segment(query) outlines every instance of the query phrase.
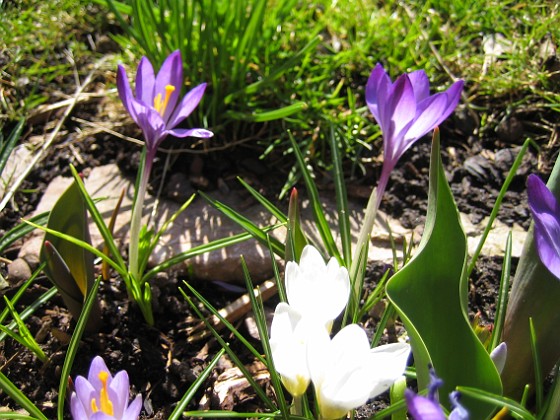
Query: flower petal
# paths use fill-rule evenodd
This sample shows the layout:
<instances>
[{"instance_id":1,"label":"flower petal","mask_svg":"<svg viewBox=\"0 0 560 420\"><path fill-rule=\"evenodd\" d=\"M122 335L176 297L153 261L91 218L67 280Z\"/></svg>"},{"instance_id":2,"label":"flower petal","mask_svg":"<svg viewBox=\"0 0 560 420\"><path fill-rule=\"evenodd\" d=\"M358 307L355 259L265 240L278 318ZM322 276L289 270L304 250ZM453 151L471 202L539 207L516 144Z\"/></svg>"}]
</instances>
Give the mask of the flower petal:
<instances>
[{"instance_id":1,"label":"flower petal","mask_svg":"<svg viewBox=\"0 0 560 420\"><path fill-rule=\"evenodd\" d=\"M98 393L94 387L86 378L81 376L77 376L74 382L75 393L79 401L80 401L88 415L92 415L91 406L91 400L96 397Z\"/></svg>"},{"instance_id":2,"label":"flower petal","mask_svg":"<svg viewBox=\"0 0 560 420\"><path fill-rule=\"evenodd\" d=\"M310 380L309 371L307 365L307 340L308 336L300 314L283 301L277 305L271 326L271 333L270 342L272 355L276 371L281 375L282 382L292 396L301 396L306 390Z\"/></svg>"},{"instance_id":3,"label":"flower petal","mask_svg":"<svg viewBox=\"0 0 560 420\"><path fill-rule=\"evenodd\" d=\"M162 116L163 120L167 122L174 111L178 100L180 96L183 83L183 71L181 54L179 50L176 50L167 57L164 62L155 79L154 98L161 94L162 99L165 98L166 92L166 86L170 85L174 87L175 89L170 95L164 112ZM172 128L172 126L167 127Z\"/></svg>"},{"instance_id":4,"label":"flower petal","mask_svg":"<svg viewBox=\"0 0 560 420\"><path fill-rule=\"evenodd\" d=\"M366 85L366 102L375 119L382 128L383 126L380 115L379 108L380 104L384 104L386 98L387 92L391 85L391 81L381 64L378 63L371 72Z\"/></svg>"},{"instance_id":5,"label":"flower petal","mask_svg":"<svg viewBox=\"0 0 560 420\"><path fill-rule=\"evenodd\" d=\"M550 272L558 278L560 278L560 209L555 197L538 176L533 174L528 177L527 184L527 189L529 205L533 216L534 224L535 245L539 256L542 262Z\"/></svg>"},{"instance_id":6,"label":"flower petal","mask_svg":"<svg viewBox=\"0 0 560 420\"><path fill-rule=\"evenodd\" d=\"M139 65L137 71L135 84L136 92L136 99L153 108L154 102L154 95L155 79L153 66L147 57L142 57Z\"/></svg>"},{"instance_id":7,"label":"flower petal","mask_svg":"<svg viewBox=\"0 0 560 420\"><path fill-rule=\"evenodd\" d=\"M126 71L122 65L119 65L117 72L117 88L119 96L125 108L135 122L138 123L136 110L134 104L134 98L126 73Z\"/></svg>"},{"instance_id":8,"label":"flower petal","mask_svg":"<svg viewBox=\"0 0 560 420\"><path fill-rule=\"evenodd\" d=\"M138 419L139 414L142 408L142 398L141 394L138 394L133 401L128 407L125 412L122 418L122 420L134 420Z\"/></svg>"},{"instance_id":9,"label":"flower petal","mask_svg":"<svg viewBox=\"0 0 560 420\"><path fill-rule=\"evenodd\" d=\"M206 83L202 83L191 90L186 94L171 116L168 121L167 126L170 129L176 126L191 114L193 110L197 107L201 100L204 93L206 87Z\"/></svg>"},{"instance_id":10,"label":"flower petal","mask_svg":"<svg viewBox=\"0 0 560 420\"><path fill-rule=\"evenodd\" d=\"M87 380L96 390L100 390L103 385L99 377L100 372L104 371L108 373L109 377L107 382L108 386L111 383L112 377L108 368L104 360L100 356L96 356L92 361L90 367Z\"/></svg>"},{"instance_id":11,"label":"flower petal","mask_svg":"<svg viewBox=\"0 0 560 420\"><path fill-rule=\"evenodd\" d=\"M405 396L407 403L409 413L414 420L446 420L446 417L441 407L438 402L423 396L417 395L408 388L405 392Z\"/></svg>"},{"instance_id":12,"label":"flower petal","mask_svg":"<svg viewBox=\"0 0 560 420\"><path fill-rule=\"evenodd\" d=\"M424 70L419 70L411 72L407 75L410 81L414 91L416 102L420 102L430 96L430 85L429 80Z\"/></svg>"},{"instance_id":13,"label":"flower petal","mask_svg":"<svg viewBox=\"0 0 560 420\"><path fill-rule=\"evenodd\" d=\"M205 138L209 138L213 137L214 133L206 129L198 128L194 128L190 129L177 129L167 130L167 133L180 138L188 137Z\"/></svg>"},{"instance_id":14,"label":"flower petal","mask_svg":"<svg viewBox=\"0 0 560 420\"><path fill-rule=\"evenodd\" d=\"M405 135L405 142L411 145L416 140L421 138L435 127L440 120L442 115L447 108L447 97L443 92L430 97L418 104L417 114L413 123L408 129Z\"/></svg>"},{"instance_id":15,"label":"flower petal","mask_svg":"<svg viewBox=\"0 0 560 420\"><path fill-rule=\"evenodd\" d=\"M507 358L507 344L504 342L502 342L491 351L490 356L496 367L499 373L501 374L505 365Z\"/></svg>"},{"instance_id":16,"label":"flower petal","mask_svg":"<svg viewBox=\"0 0 560 420\"><path fill-rule=\"evenodd\" d=\"M128 404L129 394L129 378L127 373L125 370L117 372L110 385L108 390L110 399L113 405L114 415L117 418L121 418Z\"/></svg>"},{"instance_id":17,"label":"flower petal","mask_svg":"<svg viewBox=\"0 0 560 420\"><path fill-rule=\"evenodd\" d=\"M86 410L84 406L85 401L82 401L77 395L74 391L71 396L70 407L72 416L74 420L86 420L89 418L89 414Z\"/></svg>"}]
</instances>

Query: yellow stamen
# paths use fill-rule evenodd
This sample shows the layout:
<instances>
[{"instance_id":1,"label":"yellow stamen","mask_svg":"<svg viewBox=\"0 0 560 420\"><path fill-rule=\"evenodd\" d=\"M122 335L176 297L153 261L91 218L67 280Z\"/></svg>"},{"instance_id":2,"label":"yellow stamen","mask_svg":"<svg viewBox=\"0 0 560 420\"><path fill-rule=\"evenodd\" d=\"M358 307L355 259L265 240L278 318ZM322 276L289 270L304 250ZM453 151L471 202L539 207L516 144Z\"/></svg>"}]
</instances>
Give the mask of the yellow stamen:
<instances>
[{"instance_id":1,"label":"yellow stamen","mask_svg":"<svg viewBox=\"0 0 560 420\"><path fill-rule=\"evenodd\" d=\"M161 115L163 116L167 107L171 94L175 91L175 87L171 85L166 85L165 88L165 97L162 101L162 94L158 93L154 99L154 107L157 112Z\"/></svg>"},{"instance_id":2,"label":"yellow stamen","mask_svg":"<svg viewBox=\"0 0 560 420\"><path fill-rule=\"evenodd\" d=\"M106 414L112 416L114 416L113 405L108 395L107 384L109 376L109 373L105 371L101 371L98 375L98 377L102 383L102 387L100 391L100 395L99 399L101 408L99 409L96 402L95 398L92 399L91 403L91 407L93 414L100 411Z\"/></svg>"}]
</instances>

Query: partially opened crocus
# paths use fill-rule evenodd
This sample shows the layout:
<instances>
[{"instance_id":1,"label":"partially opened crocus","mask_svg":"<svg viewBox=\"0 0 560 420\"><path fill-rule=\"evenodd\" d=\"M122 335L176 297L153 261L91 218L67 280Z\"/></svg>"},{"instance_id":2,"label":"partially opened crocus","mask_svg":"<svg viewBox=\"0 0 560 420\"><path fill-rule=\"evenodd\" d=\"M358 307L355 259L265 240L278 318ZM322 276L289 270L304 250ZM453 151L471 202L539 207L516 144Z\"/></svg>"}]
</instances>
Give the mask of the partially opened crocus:
<instances>
[{"instance_id":1,"label":"partially opened crocus","mask_svg":"<svg viewBox=\"0 0 560 420\"><path fill-rule=\"evenodd\" d=\"M381 346L372 349L364 330L356 324L350 324L338 332L332 340L324 329L317 329L308 346L308 364L311 380L314 386L316 398L319 409L319 419L337 419L345 416L347 412L364 404L370 399L388 390L393 383L402 376L406 366L410 351L410 345L402 343L394 343Z\"/></svg>"},{"instance_id":2,"label":"partially opened crocus","mask_svg":"<svg viewBox=\"0 0 560 420\"><path fill-rule=\"evenodd\" d=\"M343 310L347 306L350 290L350 281L347 269L339 265L338 261L333 257L326 263L317 249L311 245L306 245L302 252L299 264L293 261L288 262L285 271L285 282L288 304L305 318L316 318L319 322L323 322L329 331L333 321Z\"/></svg>"},{"instance_id":3,"label":"partially opened crocus","mask_svg":"<svg viewBox=\"0 0 560 420\"><path fill-rule=\"evenodd\" d=\"M383 138L383 164L377 187L373 192L367 205L366 214L358 239L352 262L351 273L352 278L358 278L358 265L365 246L368 242L373 228L379 206L391 174L401 156L419 139L442 123L455 109L460 99L463 87L463 81L458 81L445 91L430 95L430 84L426 73L421 69L401 76L393 83L381 64L377 64L371 73L366 86L366 102L370 110L380 127ZM359 292L360 282L354 282L354 298L359 300Z\"/></svg>"},{"instance_id":4,"label":"partially opened crocus","mask_svg":"<svg viewBox=\"0 0 560 420\"><path fill-rule=\"evenodd\" d=\"M141 220L144 198L151 169L158 147L167 136L208 138L214 136L211 131L200 128L178 128L179 124L192 113L201 100L206 87L205 83L199 85L192 89L180 100L181 92L183 85L183 65L180 51L175 51L167 57L156 76L153 66L147 58L143 56L137 69L134 94L129 83L125 69L122 65L118 65L117 78L117 86L119 94L124 106L134 120L143 131L146 149L146 154L136 193L132 215L130 232L129 253L129 271L133 281L139 281L140 274L139 259L139 237L141 229ZM151 309L146 302L138 302L149 324L153 324ZM149 295L149 290L145 293L141 291L140 296Z\"/></svg>"},{"instance_id":5,"label":"partially opened crocus","mask_svg":"<svg viewBox=\"0 0 560 420\"><path fill-rule=\"evenodd\" d=\"M437 399L437 389L443 385L443 381L437 377L433 369L430 369L430 382L427 396L418 395L410 389L405 390L405 396L409 413L414 420L447 420L468 420L470 416L468 412L459 402L460 395L458 391L453 391L449 396L453 409L447 418Z\"/></svg>"},{"instance_id":6,"label":"partially opened crocus","mask_svg":"<svg viewBox=\"0 0 560 420\"><path fill-rule=\"evenodd\" d=\"M142 404L141 394L137 395L133 402L129 406L129 379L126 371L120 371L113 377L110 373L103 359L97 355L91 363L87 379L81 376L77 377L75 381L75 390L71 396L71 413L74 420L133 420L138 419Z\"/></svg>"},{"instance_id":7,"label":"partially opened crocus","mask_svg":"<svg viewBox=\"0 0 560 420\"><path fill-rule=\"evenodd\" d=\"M528 201L533 216L534 224L534 233L536 250L543 265L556 277L560 279L560 207L555 197L542 180L536 175L533 174L528 177L527 183Z\"/></svg>"},{"instance_id":8,"label":"partially opened crocus","mask_svg":"<svg viewBox=\"0 0 560 420\"><path fill-rule=\"evenodd\" d=\"M414 71L408 74L403 74L393 83L381 64L377 64L370 75L366 87L366 101L369 108L380 127L383 135L384 163L378 186L378 198L384 190L390 174L400 157L419 139L439 125L452 113L458 104L463 87L463 81L457 81L446 91L430 95L430 84L426 73L422 70Z\"/></svg>"}]
</instances>

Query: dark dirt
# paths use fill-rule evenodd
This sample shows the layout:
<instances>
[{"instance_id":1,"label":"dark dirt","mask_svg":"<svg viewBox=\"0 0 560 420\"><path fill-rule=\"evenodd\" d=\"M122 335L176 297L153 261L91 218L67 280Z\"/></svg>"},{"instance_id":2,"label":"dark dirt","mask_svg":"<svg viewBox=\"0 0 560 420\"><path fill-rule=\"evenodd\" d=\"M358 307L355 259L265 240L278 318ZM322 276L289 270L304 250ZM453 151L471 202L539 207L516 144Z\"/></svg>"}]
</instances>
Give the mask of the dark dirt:
<instances>
[{"instance_id":1,"label":"dark dirt","mask_svg":"<svg viewBox=\"0 0 560 420\"><path fill-rule=\"evenodd\" d=\"M134 393L141 392L145 401L142 419L165 419L190 385L220 348L211 338L191 343L186 329L195 323L190 307L178 291L183 279L163 276L153 283L155 326L147 326L137 308L128 301L122 281L116 277L102 284L99 294L103 312L101 331L83 339L72 370L73 375L86 375L90 360L100 354L113 372L124 369L128 371ZM460 211L469 214L475 224L489 214L507 173L519 148L519 139L504 138L489 130L476 134L476 120L466 124L460 113L442 126L443 161ZM10 339L0 341L0 370L51 418L55 418L57 391L68 338L73 330L73 323L60 298L55 297L28 320L31 333L45 332L41 345L50 360L44 365L32 354ZM33 192L17 194L13 205L5 209L0 220L0 236L16 224L19 218L32 212L49 180L60 174L69 175L68 165L72 163L81 171L104 163L117 162L127 175L134 176L137 148L106 133L77 138L81 125L75 120L68 120L67 133L44 161L31 174L22 188ZM168 179L175 173L184 173L190 180L192 189L203 189L210 192L218 188L241 189L234 178L240 175L269 198L274 199L284 182L290 163L285 157L273 155L265 162L259 160L260 148L239 146L224 152L178 156L167 174ZM425 138L407 152L394 172L382 205L383 210L402 221L406 228L424 224L427 201L430 143ZM529 173L549 174L557 149L556 145L548 146L542 142L539 156L533 149L529 151L507 194L498 218L509 226L516 222L527 229L529 221L525 192L525 180ZM502 261L498 258L481 258L471 280L470 299L471 315L480 311L483 323L491 323L495 312L495 302ZM188 408L197 409L200 401L205 398L204 408L247 410L257 410L260 406L255 394L246 390L231 394L229 401L220 404L212 390L218 376L228 365L223 362L201 389ZM238 296L210 284L194 281L193 285L216 307L223 307ZM23 309L50 287L48 280L41 276L25 293L17 308ZM93 103L79 107L74 116L99 122L103 106ZM370 190L382 165L371 164L368 176L351 183ZM372 264L367 287L374 287L386 268ZM161 154L152 177L152 186L156 190L163 174L164 158ZM255 361L240 344L227 338L248 366ZM16 257L18 246L14 246L0 261L0 270L6 275L6 262ZM384 404L382 397L360 411L359 417L363 418ZM44 121L30 128L26 136L44 132ZM16 407L5 394L0 393L0 406ZM136 129L130 125L125 130L138 137ZM11 297L16 290L5 290L0 293ZM380 156L382 146L378 144L373 156ZM356 194L353 199L365 202L363 194ZM541 118L538 114L526 115L527 120ZM546 138L546 132L539 132L539 138ZM374 326L376 319L370 319L367 324ZM246 332L243 322L239 323L242 332ZM271 393L269 384L265 382L265 389ZM273 172L269 168L283 168ZM275 300L268 304L273 309ZM323 193L331 193L327 187Z\"/></svg>"}]
</instances>

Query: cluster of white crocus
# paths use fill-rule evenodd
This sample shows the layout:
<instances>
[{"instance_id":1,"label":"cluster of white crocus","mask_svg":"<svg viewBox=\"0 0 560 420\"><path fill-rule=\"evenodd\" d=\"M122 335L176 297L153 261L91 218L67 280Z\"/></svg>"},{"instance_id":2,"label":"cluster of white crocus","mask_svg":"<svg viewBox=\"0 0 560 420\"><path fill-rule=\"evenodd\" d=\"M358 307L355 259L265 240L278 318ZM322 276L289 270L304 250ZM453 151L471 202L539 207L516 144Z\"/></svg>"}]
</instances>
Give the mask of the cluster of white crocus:
<instances>
[{"instance_id":1,"label":"cluster of white crocus","mask_svg":"<svg viewBox=\"0 0 560 420\"><path fill-rule=\"evenodd\" d=\"M303 250L299 265L294 262L287 262L285 281L288 303L282 302L277 306L272 323L270 341L274 364L286 388L295 399L305 393L310 382L314 385L320 419L337 419L343 417L347 412L364 404L370 399L385 391L403 374L410 351L410 345L399 343L386 345L371 349L365 331L354 323L343 328L331 340L330 333L334 319L339 316L347 304L350 292L349 272L333 258L326 264L317 249L308 245Z\"/></svg>"}]
</instances>

